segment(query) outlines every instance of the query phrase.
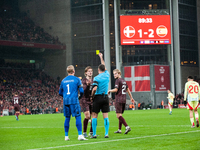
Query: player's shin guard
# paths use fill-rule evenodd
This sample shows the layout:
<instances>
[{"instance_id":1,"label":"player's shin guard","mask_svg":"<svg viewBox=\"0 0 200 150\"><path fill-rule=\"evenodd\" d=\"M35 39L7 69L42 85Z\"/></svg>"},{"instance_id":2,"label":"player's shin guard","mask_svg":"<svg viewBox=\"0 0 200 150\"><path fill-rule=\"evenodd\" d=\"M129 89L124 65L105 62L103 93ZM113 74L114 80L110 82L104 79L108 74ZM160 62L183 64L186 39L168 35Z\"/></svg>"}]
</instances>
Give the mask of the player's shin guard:
<instances>
[{"instance_id":1,"label":"player's shin guard","mask_svg":"<svg viewBox=\"0 0 200 150\"><path fill-rule=\"evenodd\" d=\"M66 117L65 119L64 126L65 132L65 136L68 136L69 127L70 117Z\"/></svg>"},{"instance_id":2,"label":"player's shin guard","mask_svg":"<svg viewBox=\"0 0 200 150\"><path fill-rule=\"evenodd\" d=\"M82 129L81 116L77 116L76 119L76 126L78 131L78 135L82 135Z\"/></svg>"},{"instance_id":3,"label":"player's shin guard","mask_svg":"<svg viewBox=\"0 0 200 150\"><path fill-rule=\"evenodd\" d=\"M108 135L109 127L109 119L108 118L104 118L104 122L105 130L105 136Z\"/></svg>"},{"instance_id":4,"label":"player's shin guard","mask_svg":"<svg viewBox=\"0 0 200 150\"><path fill-rule=\"evenodd\" d=\"M93 118L92 120L92 124L93 134L94 137L96 135L96 131L97 123L97 118Z\"/></svg>"}]
</instances>

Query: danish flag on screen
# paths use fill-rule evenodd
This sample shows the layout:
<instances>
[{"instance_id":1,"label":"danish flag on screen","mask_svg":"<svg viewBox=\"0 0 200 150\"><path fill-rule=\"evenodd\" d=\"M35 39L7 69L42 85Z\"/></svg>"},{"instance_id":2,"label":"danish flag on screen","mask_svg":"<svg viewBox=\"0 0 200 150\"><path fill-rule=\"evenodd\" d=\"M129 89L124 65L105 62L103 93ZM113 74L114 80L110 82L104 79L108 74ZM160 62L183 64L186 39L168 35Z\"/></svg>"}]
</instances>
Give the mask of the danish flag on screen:
<instances>
[{"instance_id":1,"label":"danish flag on screen","mask_svg":"<svg viewBox=\"0 0 200 150\"><path fill-rule=\"evenodd\" d=\"M135 92L150 91L150 67L149 65L145 65L143 66L132 66L124 67L124 77L131 92Z\"/></svg>"}]
</instances>

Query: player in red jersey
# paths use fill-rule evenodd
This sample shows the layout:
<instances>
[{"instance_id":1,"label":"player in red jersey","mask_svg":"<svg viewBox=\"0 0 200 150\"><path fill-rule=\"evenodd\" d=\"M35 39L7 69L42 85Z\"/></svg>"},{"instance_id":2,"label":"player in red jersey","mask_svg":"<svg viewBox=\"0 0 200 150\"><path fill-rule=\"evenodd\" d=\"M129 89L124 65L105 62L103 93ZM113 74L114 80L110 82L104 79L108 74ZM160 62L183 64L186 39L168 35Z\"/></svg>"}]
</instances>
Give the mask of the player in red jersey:
<instances>
[{"instance_id":1,"label":"player in red jersey","mask_svg":"<svg viewBox=\"0 0 200 150\"><path fill-rule=\"evenodd\" d=\"M84 113L85 117L83 123L83 133L84 137L87 137L87 131L88 121L89 121L91 117L92 103L90 100L91 93L93 80L92 77L93 73L93 69L89 66L85 68L85 74L86 78L82 79L83 88L84 90L84 94L80 101L80 103L82 110ZM91 123L90 134L88 135L92 136L92 125Z\"/></svg>"},{"instance_id":2,"label":"player in red jersey","mask_svg":"<svg viewBox=\"0 0 200 150\"><path fill-rule=\"evenodd\" d=\"M3 106L3 101L4 100L0 101L0 109L1 117L3 117L3 110L4 104Z\"/></svg>"},{"instance_id":3,"label":"player in red jersey","mask_svg":"<svg viewBox=\"0 0 200 150\"><path fill-rule=\"evenodd\" d=\"M115 132L113 133L121 133L121 131L122 123L126 128L124 135L125 134L126 134L131 131L131 129L128 125L125 120L122 116L123 112L124 113L126 102L126 93L127 91L132 103L134 103L134 100L128 87L125 80L121 78L121 73L119 69L115 69L114 71L113 69L114 78L116 79L115 84L115 88L108 91L108 94L115 92L116 93L115 96L115 105L117 117L119 120L119 129Z\"/></svg>"},{"instance_id":4,"label":"player in red jersey","mask_svg":"<svg viewBox=\"0 0 200 150\"><path fill-rule=\"evenodd\" d=\"M18 117L20 113L20 106L21 102L17 92L16 91L14 97L13 95L12 104L13 104L16 116L15 116L17 121L19 121L19 117Z\"/></svg>"}]
</instances>

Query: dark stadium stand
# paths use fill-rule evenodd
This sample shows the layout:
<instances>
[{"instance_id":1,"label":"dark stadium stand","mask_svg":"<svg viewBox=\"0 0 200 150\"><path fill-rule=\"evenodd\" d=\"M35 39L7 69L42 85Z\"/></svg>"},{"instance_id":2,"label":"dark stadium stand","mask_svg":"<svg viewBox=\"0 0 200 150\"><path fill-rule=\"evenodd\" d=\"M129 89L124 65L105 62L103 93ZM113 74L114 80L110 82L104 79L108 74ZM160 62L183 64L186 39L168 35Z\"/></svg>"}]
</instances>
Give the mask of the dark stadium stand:
<instances>
[{"instance_id":1,"label":"dark stadium stand","mask_svg":"<svg viewBox=\"0 0 200 150\"><path fill-rule=\"evenodd\" d=\"M21 113L25 114L26 112L27 107L32 114L45 113L53 113L57 110L55 109L58 108L58 112L62 112L62 97L59 96L58 93L60 81L59 80L55 80L40 70L35 70L33 65L17 63L8 63L10 64L1 65L0 68L1 72L0 77L0 99L3 100L4 105L4 109L9 109L9 114L14 114L14 111L12 105L12 100L13 94L16 90L19 94L21 99Z\"/></svg>"},{"instance_id":2,"label":"dark stadium stand","mask_svg":"<svg viewBox=\"0 0 200 150\"><path fill-rule=\"evenodd\" d=\"M179 104L183 104L184 100L184 94L182 93L180 93L175 96L173 105L179 106L177 105Z\"/></svg>"},{"instance_id":3,"label":"dark stadium stand","mask_svg":"<svg viewBox=\"0 0 200 150\"><path fill-rule=\"evenodd\" d=\"M54 50L61 50L65 49L65 45L60 42L57 36L53 36L44 31L44 29L34 23L25 13L21 13L18 8L16 1L12 1L17 5L11 5L11 2L7 1L1 1L0 12L0 50L1 48L0 57L0 100L3 100L4 109L9 109L10 114L14 115L14 112L12 104L12 99L14 92L18 92L21 99L21 108L20 113L26 114L28 109L30 113L27 114L49 113L62 112L62 98L58 94L60 80L55 80L43 72L42 70L44 66L40 67L36 67L34 63L24 63L25 60L35 60L40 62L38 63L43 63L45 61L42 56ZM22 63L15 63L17 62L24 62ZM41 70L35 69L37 68Z\"/></svg>"},{"instance_id":4,"label":"dark stadium stand","mask_svg":"<svg viewBox=\"0 0 200 150\"><path fill-rule=\"evenodd\" d=\"M1 13L0 18L0 40L16 41L29 42L40 43L53 44L57 44L62 45L61 41L60 43L58 36L54 37L44 31L44 29L39 26L38 26L29 18L28 18L26 14L22 13L20 13L16 16L12 15L14 16L9 15L6 13Z\"/></svg>"},{"instance_id":5,"label":"dark stadium stand","mask_svg":"<svg viewBox=\"0 0 200 150\"><path fill-rule=\"evenodd\" d=\"M26 13L19 12L18 3L17 1L1 1L0 4L0 47L2 46L6 46L32 48L38 48L60 50L65 50L66 48L65 44L60 42L58 36L53 36L46 32L38 25L29 18Z\"/></svg>"}]
</instances>

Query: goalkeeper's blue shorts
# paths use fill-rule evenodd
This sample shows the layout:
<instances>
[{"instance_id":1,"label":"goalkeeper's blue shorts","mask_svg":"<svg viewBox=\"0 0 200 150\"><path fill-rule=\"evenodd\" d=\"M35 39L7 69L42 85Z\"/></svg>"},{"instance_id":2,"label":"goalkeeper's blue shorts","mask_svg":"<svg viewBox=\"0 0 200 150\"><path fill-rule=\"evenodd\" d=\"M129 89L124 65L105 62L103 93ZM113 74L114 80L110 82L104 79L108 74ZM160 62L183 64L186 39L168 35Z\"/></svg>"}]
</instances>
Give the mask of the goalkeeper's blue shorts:
<instances>
[{"instance_id":1,"label":"goalkeeper's blue shorts","mask_svg":"<svg viewBox=\"0 0 200 150\"><path fill-rule=\"evenodd\" d=\"M72 115L72 117L76 117L81 115L81 111L80 104L72 104L70 105L64 105L63 108L64 116L69 117Z\"/></svg>"}]
</instances>

